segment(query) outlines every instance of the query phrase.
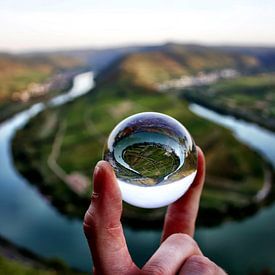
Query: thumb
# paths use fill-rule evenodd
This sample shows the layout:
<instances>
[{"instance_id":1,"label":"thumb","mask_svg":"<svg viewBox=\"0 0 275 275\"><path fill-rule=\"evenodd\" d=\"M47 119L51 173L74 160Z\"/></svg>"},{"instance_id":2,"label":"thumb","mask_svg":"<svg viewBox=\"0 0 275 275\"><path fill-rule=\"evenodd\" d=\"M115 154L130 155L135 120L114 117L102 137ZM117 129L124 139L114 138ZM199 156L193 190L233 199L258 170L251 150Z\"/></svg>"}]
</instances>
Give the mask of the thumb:
<instances>
[{"instance_id":1,"label":"thumb","mask_svg":"<svg viewBox=\"0 0 275 275\"><path fill-rule=\"evenodd\" d=\"M85 215L83 225L85 234L91 251L95 266L96 272L99 274L125 274L124 271L136 271L137 268L134 264L129 254L120 220L122 211L122 204L121 193L114 173L110 164L104 161L100 161L97 165L94 172L94 189L91 200L91 203Z\"/></svg>"},{"instance_id":2,"label":"thumb","mask_svg":"<svg viewBox=\"0 0 275 275\"><path fill-rule=\"evenodd\" d=\"M122 204L121 193L118 185L116 179L115 175L112 168L108 162L104 161L99 161L94 170L93 181L93 191L91 199L91 203L88 210L85 215L84 220L84 228L86 236L89 237L90 231L85 229L85 227L103 226L107 227L120 225L120 221L122 210Z\"/></svg>"}]
</instances>

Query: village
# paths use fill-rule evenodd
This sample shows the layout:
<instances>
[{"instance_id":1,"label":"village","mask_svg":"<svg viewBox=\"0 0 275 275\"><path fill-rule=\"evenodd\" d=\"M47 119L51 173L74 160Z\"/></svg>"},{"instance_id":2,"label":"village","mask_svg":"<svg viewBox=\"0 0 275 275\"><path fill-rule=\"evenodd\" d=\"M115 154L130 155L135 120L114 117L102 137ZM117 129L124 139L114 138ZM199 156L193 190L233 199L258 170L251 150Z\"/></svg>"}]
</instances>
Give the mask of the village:
<instances>
[{"instance_id":1,"label":"village","mask_svg":"<svg viewBox=\"0 0 275 275\"><path fill-rule=\"evenodd\" d=\"M211 84L216 82L220 79L232 79L238 76L239 76L239 72L236 70L228 68L222 70L210 72L211 73L200 72L195 76L187 76L185 75L177 79L172 79L156 85L157 90L161 91L165 91L171 89L181 89L189 87L197 86L201 86Z\"/></svg>"},{"instance_id":2,"label":"village","mask_svg":"<svg viewBox=\"0 0 275 275\"><path fill-rule=\"evenodd\" d=\"M62 89L65 87L67 87L71 79L71 74L67 73L58 73L46 81L47 82L41 83L33 82L29 84L25 90L21 91L17 91L13 93L11 97L13 101L18 102L28 102L30 99L39 97L47 95L49 92L53 91L57 91Z\"/></svg>"}]
</instances>

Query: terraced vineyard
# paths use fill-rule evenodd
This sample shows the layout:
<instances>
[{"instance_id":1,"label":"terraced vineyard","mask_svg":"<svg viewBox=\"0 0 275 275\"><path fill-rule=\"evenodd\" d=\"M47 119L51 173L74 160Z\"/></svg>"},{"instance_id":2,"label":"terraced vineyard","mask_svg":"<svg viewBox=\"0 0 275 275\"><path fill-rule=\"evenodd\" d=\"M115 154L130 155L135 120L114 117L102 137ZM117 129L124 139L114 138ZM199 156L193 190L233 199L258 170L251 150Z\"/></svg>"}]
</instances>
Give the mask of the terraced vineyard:
<instances>
[{"instance_id":1,"label":"terraced vineyard","mask_svg":"<svg viewBox=\"0 0 275 275\"><path fill-rule=\"evenodd\" d=\"M180 163L179 157L175 153L172 148L167 148L161 144L145 143L140 144L135 144L130 146L126 148L123 154L124 160L129 166L140 174L145 177L149 177L153 178L162 179L169 174L176 170Z\"/></svg>"}]
</instances>

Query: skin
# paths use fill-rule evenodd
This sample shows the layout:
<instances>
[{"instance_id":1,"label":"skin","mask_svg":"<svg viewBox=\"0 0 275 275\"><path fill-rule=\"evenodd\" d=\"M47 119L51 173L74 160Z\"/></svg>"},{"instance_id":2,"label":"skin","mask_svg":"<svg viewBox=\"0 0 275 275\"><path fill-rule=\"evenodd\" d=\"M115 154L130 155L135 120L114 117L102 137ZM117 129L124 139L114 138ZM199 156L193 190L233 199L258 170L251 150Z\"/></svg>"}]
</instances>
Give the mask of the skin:
<instances>
[{"instance_id":1,"label":"skin","mask_svg":"<svg viewBox=\"0 0 275 275\"><path fill-rule=\"evenodd\" d=\"M154 254L142 268L138 268L132 260L127 247L123 231L122 225L120 221L122 212L122 202L121 193L117 183L115 175L110 164L104 161L100 161L95 168L93 177L94 191L91 198L91 203L85 215L83 224L84 232L88 242L94 263L94 274L99 275L147 275L151 274L160 275L185 274L222 275L226 274L220 267L203 255L199 247L193 238L201 194L205 178L205 161L203 153L198 146L198 168L196 177L186 194L168 207L165 218L163 232L160 246Z\"/></svg>"}]
</instances>

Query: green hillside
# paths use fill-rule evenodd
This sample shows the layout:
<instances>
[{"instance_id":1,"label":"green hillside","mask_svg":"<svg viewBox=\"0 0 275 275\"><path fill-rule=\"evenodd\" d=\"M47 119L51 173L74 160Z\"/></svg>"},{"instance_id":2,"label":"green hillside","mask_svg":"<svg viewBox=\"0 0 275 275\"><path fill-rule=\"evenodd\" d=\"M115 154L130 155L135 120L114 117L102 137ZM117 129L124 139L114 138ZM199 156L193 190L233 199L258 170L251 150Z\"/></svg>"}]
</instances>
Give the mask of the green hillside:
<instances>
[{"instance_id":1,"label":"green hillside","mask_svg":"<svg viewBox=\"0 0 275 275\"><path fill-rule=\"evenodd\" d=\"M4 54L0 54L0 102L5 101L11 99L11 95L16 92L19 92L23 90L32 82L41 82L45 80L50 76L59 71L68 69L73 68L80 65L80 61L71 57L62 56L40 55L30 57L26 57L18 55Z\"/></svg>"},{"instance_id":2,"label":"green hillside","mask_svg":"<svg viewBox=\"0 0 275 275\"><path fill-rule=\"evenodd\" d=\"M71 57L67 57L64 55L34 55L29 57L20 55L2 54L0 52L0 121L21 110L29 106L29 102L34 100L38 96L28 97L21 97L26 90L31 90L34 85L38 85L48 80L59 72L66 71L78 67L83 64L78 59Z\"/></svg>"},{"instance_id":3,"label":"green hillside","mask_svg":"<svg viewBox=\"0 0 275 275\"><path fill-rule=\"evenodd\" d=\"M224 53L224 51L202 46L189 46L177 44L168 44L161 47L157 47L155 50L132 54L126 58L120 67L121 71L125 74L121 77L126 80L129 78L131 82L138 86L150 88L154 88L155 84L161 82L172 79L178 78L184 75L193 75L202 71L206 72L226 68L233 68L241 70L251 70L261 66L261 61L252 55Z\"/></svg>"},{"instance_id":4,"label":"green hillside","mask_svg":"<svg viewBox=\"0 0 275 275\"><path fill-rule=\"evenodd\" d=\"M155 92L150 84L157 80L171 77L171 70L176 74L180 74L185 70L191 72L201 69L207 61L202 62L200 66L196 65L197 61L188 65L169 57L166 53L151 52L134 54L128 56L116 63L98 77L98 86L88 94L72 102L57 109L49 109L40 114L35 118L22 130L18 132L13 143L13 151L16 165L19 171L33 183L39 185L42 191L47 194L59 209L71 215L83 216L89 202L90 190L79 196L75 193L53 173L49 166L48 160L56 140L59 140L59 153L56 157L56 163L69 175L76 173L90 179L91 172L97 161L101 159L104 145L108 135L115 125L124 118L135 113L146 111L153 111L165 113L175 118L184 124L190 131L197 144L201 146L206 155L207 165L207 177L201 203L201 211L202 215L200 222L204 224L213 224L234 216L245 216L249 212L257 210L253 198L262 186L264 170L262 159L254 152L234 139L229 131L197 116L189 111L187 102L172 95ZM159 221L163 214L163 209L146 211L125 205L124 214L125 219L137 218L153 222ZM213 54L213 67L221 65L218 61L221 56ZM231 62L228 56L229 61L225 61L226 66Z\"/></svg>"}]
</instances>

